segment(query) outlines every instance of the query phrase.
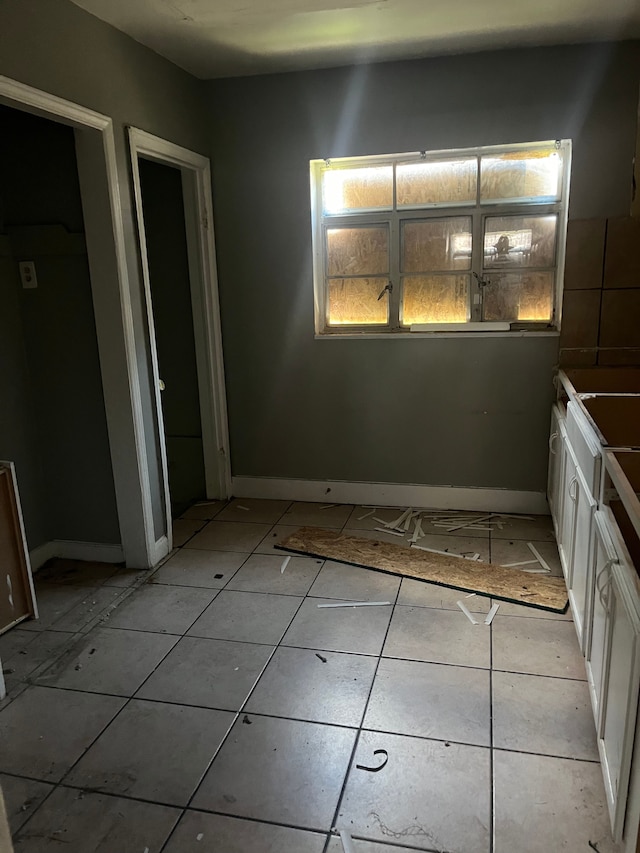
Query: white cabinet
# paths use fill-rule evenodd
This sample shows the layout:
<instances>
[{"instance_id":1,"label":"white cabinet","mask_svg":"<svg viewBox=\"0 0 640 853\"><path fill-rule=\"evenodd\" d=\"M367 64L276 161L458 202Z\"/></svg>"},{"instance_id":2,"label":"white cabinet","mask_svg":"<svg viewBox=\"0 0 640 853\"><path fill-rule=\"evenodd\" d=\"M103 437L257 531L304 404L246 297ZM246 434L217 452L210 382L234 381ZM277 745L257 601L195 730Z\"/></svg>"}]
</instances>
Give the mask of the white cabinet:
<instances>
[{"instance_id":1,"label":"white cabinet","mask_svg":"<svg viewBox=\"0 0 640 853\"><path fill-rule=\"evenodd\" d=\"M550 455L549 460L547 490L547 497L556 535L559 539L559 527L562 515L562 483L564 460L564 437L566 433L564 427L564 416L558 405L554 405L552 411L549 444Z\"/></svg>"},{"instance_id":2,"label":"white cabinet","mask_svg":"<svg viewBox=\"0 0 640 853\"><path fill-rule=\"evenodd\" d=\"M565 433L562 441L563 453L561 492L562 512L560 518L558 544L560 558L564 576L567 581L570 573L575 530L577 477L577 461L572 448Z\"/></svg>"},{"instance_id":3,"label":"white cabinet","mask_svg":"<svg viewBox=\"0 0 640 853\"><path fill-rule=\"evenodd\" d=\"M593 569L591 583L592 608L591 613L591 625L585 649L586 669L595 721L597 726L600 716L600 710L603 687L607 634L607 610L606 606L611 567L618 559L610 532L610 524L604 512L597 510L594 515L593 530Z\"/></svg>"},{"instance_id":4,"label":"white cabinet","mask_svg":"<svg viewBox=\"0 0 640 853\"><path fill-rule=\"evenodd\" d=\"M632 579L633 567L621 556L621 562L610 567L609 580L603 594L607 616L604 678L598 725L598 743L614 840L622 839L626 812L638 705L640 681L640 609L638 605L638 594Z\"/></svg>"},{"instance_id":5,"label":"white cabinet","mask_svg":"<svg viewBox=\"0 0 640 853\"><path fill-rule=\"evenodd\" d=\"M568 565L567 583L571 608L581 650L585 652L590 629L592 600L593 558L592 526L594 514L597 504L579 466L575 466L575 482L571 494L574 505L573 537L570 551L567 555Z\"/></svg>"}]
</instances>

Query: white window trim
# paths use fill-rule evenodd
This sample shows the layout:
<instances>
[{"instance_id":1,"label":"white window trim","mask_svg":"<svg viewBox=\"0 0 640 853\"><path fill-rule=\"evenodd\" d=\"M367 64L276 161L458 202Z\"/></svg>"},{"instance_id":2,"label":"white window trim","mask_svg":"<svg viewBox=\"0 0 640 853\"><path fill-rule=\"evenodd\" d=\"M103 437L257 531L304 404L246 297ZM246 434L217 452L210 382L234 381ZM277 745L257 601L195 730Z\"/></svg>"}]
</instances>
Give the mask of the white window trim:
<instances>
[{"instance_id":1,"label":"white window trim","mask_svg":"<svg viewBox=\"0 0 640 853\"><path fill-rule=\"evenodd\" d=\"M310 161L310 182L313 258L314 313L315 339L363 339L430 338L471 337L542 337L559 336L561 323L572 148L571 140L563 139L470 148L356 157L331 158L329 162L345 167L384 165L399 161L424 160L426 156L430 160L505 153L517 150L537 149L555 143L563 150L563 169L559 200L555 202L510 200L469 204L435 204L418 207L354 213L331 216L331 220L341 224L347 221L362 222L361 214L379 213L381 217L398 216L405 218L424 218L463 215L480 210L489 215L519 213L525 214L531 207L539 214L546 207L557 207L558 220L554 296L553 323L522 323L506 324L483 321L443 324L420 324L405 328L357 325L329 326L326 322L327 313L323 227L325 218L322 207L321 174L329 160L319 159Z\"/></svg>"}]
</instances>

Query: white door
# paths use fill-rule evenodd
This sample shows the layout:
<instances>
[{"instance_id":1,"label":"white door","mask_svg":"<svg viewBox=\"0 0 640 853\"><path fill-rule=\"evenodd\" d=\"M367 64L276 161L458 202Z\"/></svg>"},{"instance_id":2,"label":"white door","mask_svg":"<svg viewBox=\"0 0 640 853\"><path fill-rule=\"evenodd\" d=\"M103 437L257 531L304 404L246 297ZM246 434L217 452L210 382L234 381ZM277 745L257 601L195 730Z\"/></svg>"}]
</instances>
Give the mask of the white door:
<instances>
[{"instance_id":1,"label":"white door","mask_svg":"<svg viewBox=\"0 0 640 853\"><path fill-rule=\"evenodd\" d=\"M171 548L171 506L165 435L160 391L162 379L159 375L152 298L146 244L139 166L140 157L181 169L183 181L183 195L189 259L189 266L201 418L207 498L225 498L230 495L231 487L227 415L212 214L210 165L207 158L135 128L129 128L134 190L136 205L153 374L156 398L156 409L167 515L167 545L157 541L156 562Z\"/></svg>"},{"instance_id":2,"label":"white door","mask_svg":"<svg viewBox=\"0 0 640 853\"><path fill-rule=\"evenodd\" d=\"M592 598L593 559L592 527L594 513L597 505L583 476L581 469L577 466L575 475L576 483L574 488L575 498L575 510L574 539L571 551L571 561L567 582L571 607L580 646L584 653L586 649L587 634L589 629Z\"/></svg>"},{"instance_id":3,"label":"white door","mask_svg":"<svg viewBox=\"0 0 640 853\"><path fill-rule=\"evenodd\" d=\"M561 520L562 478L564 461L563 438L561 432L561 425L564 419L557 405L553 405L549 443L549 459L547 495L556 534L558 538Z\"/></svg>"},{"instance_id":4,"label":"white door","mask_svg":"<svg viewBox=\"0 0 640 853\"><path fill-rule=\"evenodd\" d=\"M636 570L624 562L612 566L610 592L607 604L608 616L605 679L598 730L598 742L613 835L616 841L620 840L623 833L637 713L640 682L640 610L637 592L629 577L629 573Z\"/></svg>"}]
</instances>

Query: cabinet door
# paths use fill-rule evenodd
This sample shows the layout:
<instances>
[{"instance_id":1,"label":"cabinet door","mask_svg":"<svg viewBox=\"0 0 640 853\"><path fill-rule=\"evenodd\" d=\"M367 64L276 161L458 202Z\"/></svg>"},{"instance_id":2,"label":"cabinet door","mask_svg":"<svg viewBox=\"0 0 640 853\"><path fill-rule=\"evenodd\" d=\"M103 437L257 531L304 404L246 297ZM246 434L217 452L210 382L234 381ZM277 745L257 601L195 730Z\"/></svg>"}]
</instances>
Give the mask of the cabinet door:
<instances>
[{"instance_id":1,"label":"cabinet door","mask_svg":"<svg viewBox=\"0 0 640 853\"><path fill-rule=\"evenodd\" d=\"M605 679L598 730L598 743L611 822L613 836L616 841L621 840L624 824L637 712L640 677L639 645L640 639L640 610L637 592L631 580L632 567L623 562L612 566L608 607L607 646L605 664Z\"/></svg>"},{"instance_id":2,"label":"cabinet door","mask_svg":"<svg viewBox=\"0 0 640 853\"><path fill-rule=\"evenodd\" d=\"M575 513L574 532L567 583L570 602L579 643L584 654L586 648L587 635L589 631L592 601L591 588L593 573L592 525L596 504L580 468L576 467L576 483L574 487L575 499Z\"/></svg>"},{"instance_id":3,"label":"cabinet door","mask_svg":"<svg viewBox=\"0 0 640 853\"><path fill-rule=\"evenodd\" d=\"M557 538L560 529L561 517L562 485L562 477L564 458L563 437L561 433L561 427L564 419L558 407L554 406L552 410L549 444L549 461L547 491L547 496Z\"/></svg>"},{"instance_id":4,"label":"cabinet door","mask_svg":"<svg viewBox=\"0 0 640 853\"><path fill-rule=\"evenodd\" d=\"M591 628L587 635L585 652L587 676L590 689L594 717L597 727L600 717L600 710L604 679L604 671L607 637L607 598L609 594L610 575L613 564L617 563L617 554L610 533L606 515L601 511L595 511L594 518L592 543L594 568L591 579L591 588L592 610Z\"/></svg>"},{"instance_id":5,"label":"cabinet door","mask_svg":"<svg viewBox=\"0 0 640 853\"><path fill-rule=\"evenodd\" d=\"M577 463L574 454L565 434L563 438L564 457L562 481L562 511L560 528L561 532L558 542L560 558L564 575L567 580L570 572L574 538L577 494Z\"/></svg>"}]
</instances>

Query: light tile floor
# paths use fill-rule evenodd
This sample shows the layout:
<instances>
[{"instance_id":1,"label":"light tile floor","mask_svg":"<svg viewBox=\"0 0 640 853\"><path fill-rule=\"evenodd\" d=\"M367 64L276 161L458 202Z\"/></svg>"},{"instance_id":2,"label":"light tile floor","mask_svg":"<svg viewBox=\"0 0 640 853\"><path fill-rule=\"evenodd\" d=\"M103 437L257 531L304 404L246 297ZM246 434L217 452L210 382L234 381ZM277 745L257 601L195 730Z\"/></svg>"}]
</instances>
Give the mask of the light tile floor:
<instances>
[{"instance_id":1,"label":"light tile floor","mask_svg":"<svg viewBox=\"0 0 640 853\"><path fill-rule=\"evenodd\" d=\"M336 827L350 830L356 853L390 853L411 850L457 853L588 853L590 841L602 853L613 853L585 673L571 618L503 603L491 626L472 626L456 605L460 592L306 557L292 557L282 575L283 554L273 544L300 525L318 525L378 537L365 508L244 499L192 507L176 524L176 552L153 574L61 560L37 574L37 588L42 617L0 637L0 652L10 693L0 707L0 776L19 853L341 853ZM511 519L499 531L451 531L425 524L426 544L455 553L474 551L499 564L531 558L525 542L532 541L560 575L550 519ZM365 600L391 600L389 607L318 609L318 602ZM486 613L491 602L478 597L465 601L472 611ZM400 511L380 509L375 516L391 521Z\"/></svg>"}]
</instances>

